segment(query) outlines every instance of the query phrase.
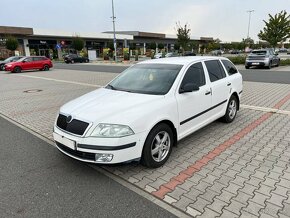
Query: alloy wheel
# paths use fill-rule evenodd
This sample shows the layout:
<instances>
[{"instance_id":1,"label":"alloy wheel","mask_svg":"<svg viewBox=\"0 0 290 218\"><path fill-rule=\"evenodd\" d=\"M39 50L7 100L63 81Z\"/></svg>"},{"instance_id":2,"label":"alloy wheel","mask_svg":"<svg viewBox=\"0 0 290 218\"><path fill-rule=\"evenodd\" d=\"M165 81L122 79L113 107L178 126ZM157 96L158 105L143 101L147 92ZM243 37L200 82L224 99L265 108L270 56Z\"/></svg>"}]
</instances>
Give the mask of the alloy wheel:
<instances>
[{"instance_id":1,"label":"alloy wheel","mask_svg":"<svg viewBox=\"0 0 290 218\"><path fill-rule=\"evenodd\" d=\"M171 144L171 142L170 137L168 133L164 131L162 131L158 133L154 138L151 145L151 154L154 161L159 162L163 161L167 156L169 152Z\"/></svg>"}]
</instances>

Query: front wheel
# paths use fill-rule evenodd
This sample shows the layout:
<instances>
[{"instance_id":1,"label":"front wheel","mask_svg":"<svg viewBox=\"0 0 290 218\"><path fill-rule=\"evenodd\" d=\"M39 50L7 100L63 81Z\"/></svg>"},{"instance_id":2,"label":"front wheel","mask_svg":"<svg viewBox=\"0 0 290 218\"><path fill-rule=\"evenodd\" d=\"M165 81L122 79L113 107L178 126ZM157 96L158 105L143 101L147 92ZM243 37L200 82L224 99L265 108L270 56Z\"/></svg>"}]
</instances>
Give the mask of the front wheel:
<instances>
[{"instance_id":1,"label":"front wheel","mask_svg":"<svg viewBox=\"0 0 290 218\"><path fill-rule=\"evenodd\" d=\"M15 67L13 71L13 72L17 73L21 73L21 68L19 67Z\"/></svg>"},{"instance_id":2,"label":"front wheel","mask_svg":"<svg viewBox=\"0 0 290 218\"><path fill-rule=\"evenodd\" d=\"M3 71L5 70L5 65L3 64L1 65L0 66L0 70Z\"/></svg>"},{"instance_id":3,"label":"front wheel","mask_svg":"<svg viewBox=\"0 0 290 218\"><path fill-rule=\"evenodd\" d=\"M141 161L142 164L150 168L156 168L162 166L168 159L170 155L172 150L172 146L174 142L172 129L166 124L162 123L163 124L159 124L152 129L149 134L145 142L142 154Z\"/></svg>"},{"instance_id":4,"label":"front wheel","mask_svg":"<svg viewBox=\"0 0 290 218\"><path fill-rule=\"evenodd\" d=\"M238 105L238 101L236 97L235 96L231 96L231 98L229 100L225 115L224 116L222 119L225 123L230 123L235 119L237 112Z\"/></svg>"},{"instance_id":5,"label":"front wheel","mask_svg":"<svg viewBox=\"0 0 290 218\"><path fill-rule=\"evenodd\" d=\"M272 68L272 62L269 62L269 64L267 68L270 69Z\"/></svg>"}]
</instances>

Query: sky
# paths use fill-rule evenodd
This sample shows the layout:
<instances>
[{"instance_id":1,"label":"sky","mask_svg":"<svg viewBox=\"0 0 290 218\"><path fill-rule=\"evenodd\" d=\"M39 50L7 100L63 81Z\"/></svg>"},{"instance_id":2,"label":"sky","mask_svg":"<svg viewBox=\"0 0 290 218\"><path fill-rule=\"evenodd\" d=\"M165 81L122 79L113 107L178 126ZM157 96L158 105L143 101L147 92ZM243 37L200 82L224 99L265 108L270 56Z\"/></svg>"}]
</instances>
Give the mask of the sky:
<instances>
[{"instance_id":1,"label":"sky","mask_svg":"<svg viewBox=\"0 0 290 218\"><path fill-rule=\"evenodd\" d=\"M181 25L188 24L191 30L191 35L197 37L209 37L218 38L223 41L240 41L247 36L249 16L248 10L254 10L251 18L250 33L250 37L257 41L258 39L257 35L264 26L263 20L268 20L268 14L275 14L285 9L290 14L290 0L114 0L116 23L116 31L140 31L155 32L169 34L176 34L176 22L180 22ZM112 31L112 0L7 0L1 0L0 26L20 26L44 29L71 31L72 34L85 32L92 33L98 33L106 31Z\"/></svg>"}]
</instances>

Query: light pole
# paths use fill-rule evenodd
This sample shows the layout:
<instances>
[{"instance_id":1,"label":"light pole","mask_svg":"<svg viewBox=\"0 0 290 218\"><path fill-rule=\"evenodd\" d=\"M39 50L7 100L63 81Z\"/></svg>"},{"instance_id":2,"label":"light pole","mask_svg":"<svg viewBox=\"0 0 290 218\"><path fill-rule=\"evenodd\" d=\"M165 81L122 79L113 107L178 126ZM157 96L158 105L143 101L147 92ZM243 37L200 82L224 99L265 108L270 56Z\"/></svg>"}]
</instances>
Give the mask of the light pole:
<instances>
[{"instance_id":1,"label":"light pole","mask_svg":"<svg viewBox=\"0 0 290 218\"><path fill-rule=\"evenodd\" d=\"M248 28L247 38L249 38L250 27L251 17L251 13L255 11L253 10L248 10L247 12L249 13L249 17Z\"/></svg>"},{"instance_id":2,"label":"light pole","mask_svg":"<svg viewBox=\"0 0 290 218\"><path fill-rule=\"evenodd\" d=\"M114 1L112 0L112 15L113 29L114 41L113 39L114 47L114 56L116 63L117 61L117 48L116 39L115 24L115 20L116 16L115 18L114 5Z\"/></svg>"}]
</instances>

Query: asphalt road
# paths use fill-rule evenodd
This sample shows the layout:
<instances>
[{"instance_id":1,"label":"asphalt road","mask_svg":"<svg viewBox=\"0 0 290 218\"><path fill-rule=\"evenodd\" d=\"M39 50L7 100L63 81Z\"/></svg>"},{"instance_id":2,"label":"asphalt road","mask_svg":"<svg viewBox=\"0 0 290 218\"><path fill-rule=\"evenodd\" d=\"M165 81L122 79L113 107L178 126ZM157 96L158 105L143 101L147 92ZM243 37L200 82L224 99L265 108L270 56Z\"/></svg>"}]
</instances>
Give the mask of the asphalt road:
<instances>
[{"instance_id":1,"label":"asphalt road","mask_svg":"<svg viewBox=\"0 0 290 218\"><path fill-rule=\"evenodd\" d=\"M0 197L0 217L105 217L174 217L172 214L162 209L150 201L133 192L111 179L103 175L89 166L62 155L57 149L31 134L23 130L0 117Z\"/></svg>"},{"instance_id":2,"label":"asphalt road","mask_svg":"<svg viewBox=\"0 0 290 218\"><path fill-rule=\"evenodd\" d=\"M261 82L271 83L275 83L290 84L290 72L288 71L276 71L276 67L275 70L252 69L246 70L240 70L240 71L243 76L244 81ZM62 69L77 70L84 71L105 72L110 72L119 73L128 68L128 66L124 66L104 65L99 65L77 64L70 64L56 63L54 67L58 69Z\"/></svg>"}]
</instances>

